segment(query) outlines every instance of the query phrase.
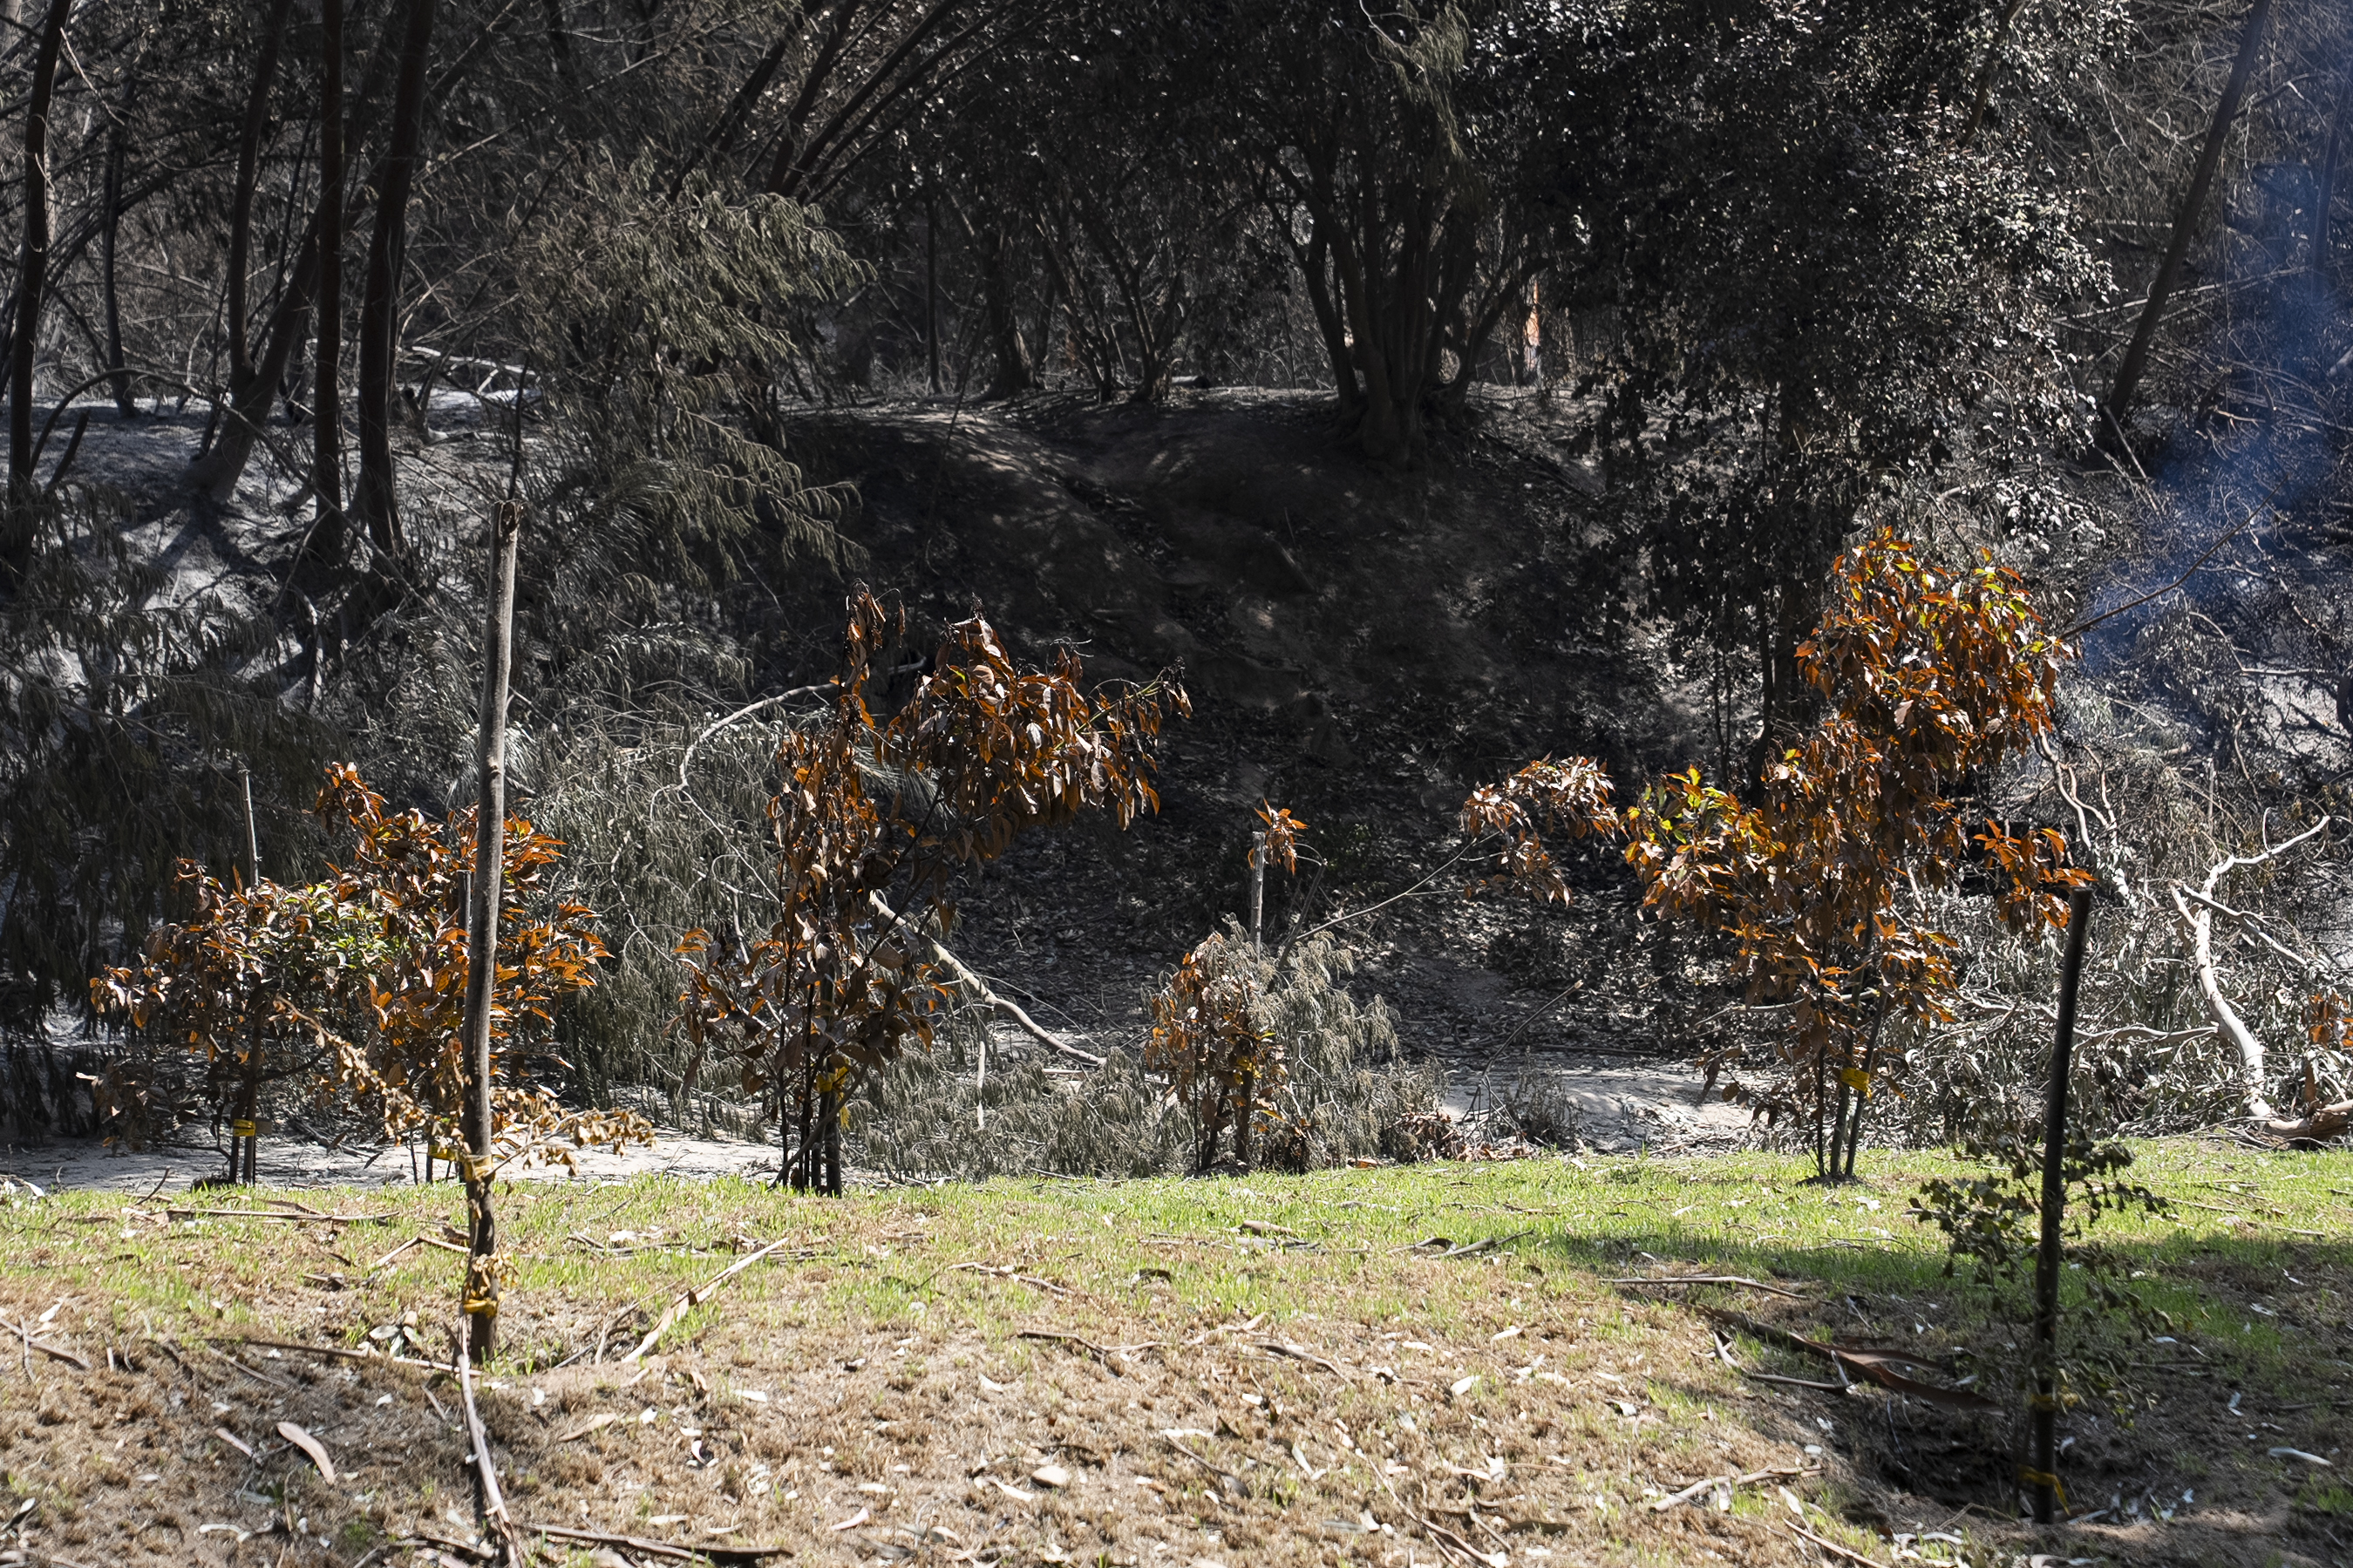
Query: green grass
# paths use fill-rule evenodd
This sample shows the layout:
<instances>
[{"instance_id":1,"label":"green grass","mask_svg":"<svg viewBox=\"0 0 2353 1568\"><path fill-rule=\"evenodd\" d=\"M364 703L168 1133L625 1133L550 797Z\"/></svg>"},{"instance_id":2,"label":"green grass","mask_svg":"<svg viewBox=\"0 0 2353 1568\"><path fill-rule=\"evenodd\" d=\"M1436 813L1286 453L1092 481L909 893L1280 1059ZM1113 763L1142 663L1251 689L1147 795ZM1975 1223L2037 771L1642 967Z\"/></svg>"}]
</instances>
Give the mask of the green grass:
<instances>
[{"instance_id":1,"label":"green grass","mask_svg":"<svg viewBox=\"0 0 2353 1568\"><path fill-rule=\"evenodd\" d=\"M1124 1394L1215 1409L1219 1453L1273 1455L1298 1431L1360 1483L1345 1499L1293 1469L1254 1472L1255 1561L1332 1561L1314 1521L1384 1497L1327 1431L1335 1420L1417 1468L1507 1450L1533 1519L1512 1541L1608 1561L1700 1561L1709 1540L1742 1562L1797 1552L1773 1485L1742 1490L1728 1516L1653 1515L1642 1496L1732 1461L1793 1463L1810 1439L1828 1468L1797 1482L1814 1531L1886 1561L1885 1533L1938 1529L1968 1500L1958 1556L2024 1550L1999 1456L2008 1422L1753 1382L1718 1360L1700 1305L1735 1310L1814 1336L2001 1352L2003 1328L1946 1273L1941 1237L1908 1214L1919 1181L1955 1168L1941 1155L1875 1155L1851 1186L1809 1185L1805 1163L1772 1157L1547 1160L1193 1181L1009 1181L809 1199L735 1182L524 1183L501 1188L501 1230L511 1269L489 1401L536 1395L656 1412L638 1446L587 1444L641 1487L612 1517L656 1518L688 1481L640 1449L689 1420L624 1390L611 1365L670 1300L751 1247L787 1236L796 1243L678 1321L657 1352L664 1383L730 1409L733 1389L766 1391L776 1434L843 1419L811 1402L832 1385L882 1424L819 1473L953 1477L995 1428L937 1390L986 1377L1035 1390L1014 1425L1036 1451L1152 1456L1189 1508L1210 1478L1168 1455ZM2117 1497L2198 1498L2169 1523L2076 1528L2067 1550L2135 1562L2288 1561L2348 1511L2334 1473L2269 1457L2273 1446L2327 1455L2341 1440L2353 1158L2169 1142L2142 1146L2133 1175L2175 1201L2174 1215L2100 1225L2177 1324L2171 1346L2138 1346L2126 1426L2088 1405L2067 1417L2078 1443L2063 1466L2079 1510ZM244 1337L353 1347L411 1312L427 1353L445 1359L461 1259L421 1247L371 1272L396 1242L463 1221L455 1186L300 1194L316 1208L382 1217L343 1226L128 1217L123 1195L76 1194L0 1210L0 1296L14 1321L67 1303L52 1331L90 1357L114 1351L158 1376L157 1339L199 1359ZM508 1414L492 1419L543 1518L604 1490ZM398 1535L467 1490L448 1458L386 1476L365 1527ZM1249 1320L1347 1368L1344 1381L1296 1359L1224 1363L1186 1342ZM1799 1292L1804 1301L1735 1288L1647 1291L1609 1279L1686 1271L1742 1275ZM1829 1364L1737 1334L1732 1352L1748 1369L1826 1382ZM1027 1328L1124 1346L1158 1341L1121 1380L1065 1342L1015 1337ZM763 1528L829 1539L776 1484L758 1501ZM746 1429L741 1462L798 1463L808 1445ZM1114 1561L1154 1523L1046 1521L1059 1531L1097 1530ZM107 1508L85 1489L77 1507L90 1543L110 1543ZM57 1450L56 1494L104 1457ZM21 1377L0 1392L0 1411L49 1396ZM2120 1331L2088 1321L2071 1288L2067 1336ZM36 1487L19 1449L0 1451L14 1486ZM180 1207L242 1206L245 1194L173 1197ZM1248 1374L1267 1404L1234 1405L1229 1384ZM929 1447L888 1432L895 1421L930 1428ZM1954 1475L1938 1445L1981 1458ZM36 1366L39 1388L74 1374Z\"/></svg>"}]
</instances>

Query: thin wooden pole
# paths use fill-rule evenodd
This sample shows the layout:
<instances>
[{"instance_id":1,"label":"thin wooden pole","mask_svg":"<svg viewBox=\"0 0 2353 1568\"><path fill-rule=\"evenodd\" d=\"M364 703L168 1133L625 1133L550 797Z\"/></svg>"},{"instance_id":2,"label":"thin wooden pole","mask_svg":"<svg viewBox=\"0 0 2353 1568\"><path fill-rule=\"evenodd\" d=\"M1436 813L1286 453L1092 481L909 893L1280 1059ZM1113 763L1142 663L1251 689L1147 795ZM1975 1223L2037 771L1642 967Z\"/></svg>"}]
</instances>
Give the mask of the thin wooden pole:
<instances>
[{"instance_id":1,"label":"thin wooden pole","mask_svg":"<svg viewBox=\"0 0 2353 1568\"><path fill-rule=\"evenodd\" d=\"M1262 831L1253 833L1250 861L1250 926L1253 960L1262 952L1262 916L1267 835ZM1236 1110L1235 1154L1237 1163L1246 1172L1252 1168L1252 1128L1256 1074L1254 1068L1247 1068L1241 1075Z\"/></svg>"},{"instance_id":2,"label":"thin wooden pole","mask_svg":"<svg viewBox=\"0 0 2353 1568\"><path fill-rule=\"evenodd\" d=\"M2032 1469L2024 1478L2033 1488L2033 1515L2037 1523L2052 1523L2058 1482L2055 1473L2055 1419L2057 1412L2056 1342L2065 1179L2069 1081L2080 976L2087 941L2092 889L2079 887L2070 891L2068 921L2048 1090L2041 1213L2041 1232L2036 1275L2036 1391L2031 1408Z\"/></svg>"},{"instance_id":3,"label":"thin wooden pole","mask_svg":"<svg viewBox=\"0 0 2353 1568\"><path fill-rule=\"evenodd\" d=\"M260 1020L252 1019L237 1107L232 1121L230 1175L232 1183L255 1184L258 1173L258 1103L263 1037ZM258 889L261 878L259 858L258 834L248 767L241 759L238 767L248 853L248 889Z\"/></svg>"},{"instance_id":4,"label":"thin wooden pole","mask_svg":"<svg viewBox=\"0 0 2353 1568\"><path fill-rule=\"evenodd\" d=\"M258 887L261 878L259 856L258 832L251 787L249 769L247 763L240 760L238 769L242 795L244 819L248 836L249 886Z\"/></svg>"},{"instance_id":5,"label":"thin wooden pole","mask_svg":"<svg viewBox=\"0 0 2353 1568\"><path fill-rule=\"evenodd\" d=\"M460 1163L468 1197L469 1261L463 1310L470 1322L470 1353L477 1364L487 1360L494 1348L500 1296L495 1266L496 1240L491 1186L493 1125L491 1100L492 1042L498 917L501 900L506 793L505 739L509 704L515 575L523 510L519 500L508 499L495 512L484 639L484 674L477 743L478 785L475 860L468 898L468 979L462 1045L466 1096L461 1110L465 1141Z\"/></svg>"}]
</instances>

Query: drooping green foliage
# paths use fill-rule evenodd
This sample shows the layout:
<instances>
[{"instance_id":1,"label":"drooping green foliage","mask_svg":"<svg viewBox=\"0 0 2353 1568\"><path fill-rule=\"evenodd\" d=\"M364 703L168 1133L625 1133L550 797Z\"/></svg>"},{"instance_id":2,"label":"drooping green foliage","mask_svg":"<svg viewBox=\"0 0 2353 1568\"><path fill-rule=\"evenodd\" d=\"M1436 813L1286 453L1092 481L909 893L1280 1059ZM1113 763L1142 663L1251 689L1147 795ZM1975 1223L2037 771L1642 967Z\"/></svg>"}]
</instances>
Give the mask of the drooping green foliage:
<instances>
[{"instance_id":1,"label":"drooping green foliage","mask_svg":"<svg viewBox=\"0 0 2353 1568\"><path fill-rule=\"evenodd\" d=\"M841 546L828 525L840 494L812 483L783 447L782 401L808 388L811 312L859 283L862 271L811 212L783 197L727 192L700 174L670 191L650 162L594 164L569 177L570 199L562 216L534 227L520 244L517 330L533 382L549 399L554 453L536 458L533 473L566 598L594 598L625 575L692 589L738 576L735 551L780 562L786 556L839 557Z\"/></svg>"}]
</instances>

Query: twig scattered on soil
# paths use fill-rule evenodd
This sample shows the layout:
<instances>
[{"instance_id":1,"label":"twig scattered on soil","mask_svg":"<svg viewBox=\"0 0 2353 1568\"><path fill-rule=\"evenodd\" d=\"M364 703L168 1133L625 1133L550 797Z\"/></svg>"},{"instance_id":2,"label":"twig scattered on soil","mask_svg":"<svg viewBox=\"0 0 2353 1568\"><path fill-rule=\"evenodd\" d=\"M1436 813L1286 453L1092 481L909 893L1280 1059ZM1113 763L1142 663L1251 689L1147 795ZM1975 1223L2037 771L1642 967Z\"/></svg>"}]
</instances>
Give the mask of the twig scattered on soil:
<instances>
[{"instance_id":1,"label":"twig scattered on soil","mask_svg":"<svg viewBox=\"0 0 2353 1568\"><path fill-rule=\"evenodd\" d=\"M520 1565L527 1560L501 1492L491 1447L476 1403L471 1374L470 1339L472 1320L460 1316L454 1367L459 1385L472 1458L482 1488L484 1513L509 1563Z\"/></svg>"},{"instance_id":2,"label":"twig scattered on soil","mask_svg":"<svg viewBox=\"0 0 2353 1568\"><path fill-rule=\"evenodd\" d=\"M448 1370L437 1363L375 1351L304 1344L258 1338L245 1337L238 1342L248 1346L293 1352L331 1358L374 1363L385 1363L413 1367L433 1372L443 1372Z\"/></svg>"},{"instance_id":3,"label":"twig scattered on soil","mask_svg":"<svg viewBox=\"0 0 2353 1568\"><path fill-rule=\"evenodd\" d=\"M1784 1527L1838 1558L1861 1565L1864 1568L1884 1568L1876 1560L1863 1555L1824 1538L1799 1524L1783 1521Z\"/></svg>"},{"instance_id":4,"label":"twig scattered on soil","mask_svg":"<svg viewBox=\"0 0 2353 1568\"><path fill-rule=\"evenodd\" d=\"M1096 1358L1115 1375L1124 1375L1124 1372L1114 1358L1128 1351L1147 1348L1157 1342L1150 1342L1130 1347L1107 1348L1077 1335L1060 1331L1043 1330L1021 1330L1015 1336L1019 1339L1067 1342L1082 1347Z\"/></svg>"},{"instance_id":5,"label":"twig scattered on soil","mask_svg":"<svg viewBox=\"0 0 2353 1568\"><path fill-rule=\"evenodd\" d=\"M421 1244L424 1239L420 1235L401 1243L369 1267L368 1273L372 1274L386 1267L408 1250Z\"/></svg>"},{"instance_id":6,"label":"twig scattered on soil","mask_svg":"<svg viewBox=\"0 0 2353 1568\"><path fill-rule=\"evenodd\" d=\"M626 1316L635 1311L651 1297L641 1296L626 1304L608 1316L600 1326L596 1347L592 1361L592 1364L601 1364L603 1357L612 1328Z\"/></svg>"},{"instance_id":7,"label":"twig scattered on soil","mask_svg":"<svg viewBox=\"0 0 2353 1568\"><path fill-rule=\"evenodd\" d=\"M1219 1476L1230 1479L1239 1483L1243 1479L1238 1473L1223 1468L1185 1446L1166 1429L1156 1434L1170 1447Z\"/></svg>"},{"instance_id":8,"label":"twig scattered on soil","mask_svg":"<svg viewBox=\"0 0 2353 1568\"><path fill-rule=\"evenodd\" d=\"M69 1349L52 1344L32 1335L20 1324L19 1332L23 1337L26 1352L38 1352L50 1359L72 1364L83 1372L92 1371L92 1363L83 1356Z\"/></svg>"},{"instance_id":9,"label":"twig scattered on soil","mask_svg":"<svg viewBox=\"0 0 2353 1568\"><path fill-rule=\"evenodd\" d=\"M1804 1467L1775 1467L1739 1476L1723 1475L1706 1478L1671 1496L1652 1501L1648 1506L1651 1511L1662 1512L1695 1498L1719 1485L1734 1488L1751 1486L1767 1479L1786 1479L1810 1473Z\"/></svg>"},{"instance_id":10,"label":"twig scattered on soil","mask_svg":"<svg viewBox=\"0 0 2353 1568\"><path fill-rule=\"evenodd\" d=\"M1442 1553L1451 1550L1468 1555L1473 1561L1494 1568L1498 1563L1509 1562L1507 1557L1485 1552L1451 1530L1436 1522L1406 1504L1386 1478L1376 1472L1376 1479L1405 1518L1421 1531Z\"/></svg>"},{"instance_id":11,"label":"twig scattered on soil","mask_svg":"<svg viewBox=\"0 0 2353 1568\"><path fill-rule=\"evenodd\" d=\"M200 1347L244 1374L257 1381L287 1392L297 1392L294 1383L258 1371L209 1343L200 1342Z\"/></svg>"},{"instance_id":12,"label":"twig scattered on soil","mask_svg":"<svg viewBox=\"0 0 2353 1568\"><path fill-rule=\"evenodd\" d=\"M1353 1381L1349 1373L1335 1363L1295 1343L1284 1342L1261 1341L1258 1347L1271 1352L1287 1356L1324 1368L1341 1379L1345 1383Z\"/></svg>"},{"instance_id":13,"label":"twig scattered on soil","mask_svg":"<svg viewBox=\"0 0 2353 1568\"><path fill-rule=\"evenodd\" d=\"M782 1237L743 1258L702 1285L678 1296L638 1345L621 1359L625 1363L637 1362L652 1350L661 1338L686 1312L705 1301L731 1279L791 1244L791 1237Z\"/></svg>"},{"instance_id":14,"label":"twig scattered on soil","mask_svg":"<svg viewBox=\"0 0 2353 1568\"><path fill-rule=\"evenodd\" d=\"M1799 1300L1811 1300L1801 1293L1746 1277L1725 1275L1700 1275L1696 1276L1629 1277L1608 1279L1600 1282L1614 1285L1646 1287L1711 1285L1740 1286Z\"/></svg>"},{"instance_id":15,"label":"twig scattered on soil","mask_svg":"<svg viewBox=\"0 0 2353 1568\"><path fill-rule=\"evenodd\" d=\"M149 1335L148 1342L163 1351L185 1372L201 1383L203 1379L195 1367L179 1353L178 1350L166 1341Z\"/></svg>"},{"instance_id":16,"label":"twig scattered on soil","mask_svg":"<svg viewBox=\"0 0 2353 1568\"><path fill-rule=\"evenodd\" d=\"M226 1217L288 1223L375 1224L389 1223L398 1217L396 1214L368 1215L323 1214L315 1211L294 1213L256 1209L218 1209L167 1208L166 1215L173 1219Z\"/></svg>"},{"instance_id":17,"label":"twig scattered on soil","mask_svg":"<svg viewBox=\"0 0 2353 1568\"><path fill-rule=\"evenodd\" d=\"M422 1543L448 1552L462 1552L467 1557L488 1561L495 1554L480 1543L462 1542L418 1529L397 1539L394 1544L410 1546Z\"/></svg>"},{"instance_id":18,"label":"twig scattered on soil","mask_svg":"<svg viewBox=\"0 0 2353 1568\"><path fill-rule=\"evenodd\" d=\"M702 1557L751 1561L794 1553L794 1549L783 1546L713 1545L693 1548L634 1536L585 1528L543 1524L528 1524L522 1527L526 1532L557 1539L599 1544L674 1560L690 1560Z\"/></svg>"},{"instance_id":19,"label":"twig scattered on soil","mask_svg":"<svg viewBox=\"0 0 2353 1568\"><path fill-rule=\"evenodd\" d=\"M1059 1295L1067 1296L1075 1293L1068 1288L1040 1278L1017 1273L1008 1266L998 1266L976 1262L966 1262L948 1266L938 1272L970 1271L996 1278L1009 1279Z\"/></svg>"},{"instance_id":20,"label":"twig scattered on soil","mask_svg":"<svg viewBox=\"0 0 2353 1568\"><path fill-rule=\"evenodd\" d=\"M1758 1381L1831 1392L1842 1392L1847 1385L1814 1380L1810 1380L1741 1369L1745 1376Z\"/></svg>"}]
</instances>

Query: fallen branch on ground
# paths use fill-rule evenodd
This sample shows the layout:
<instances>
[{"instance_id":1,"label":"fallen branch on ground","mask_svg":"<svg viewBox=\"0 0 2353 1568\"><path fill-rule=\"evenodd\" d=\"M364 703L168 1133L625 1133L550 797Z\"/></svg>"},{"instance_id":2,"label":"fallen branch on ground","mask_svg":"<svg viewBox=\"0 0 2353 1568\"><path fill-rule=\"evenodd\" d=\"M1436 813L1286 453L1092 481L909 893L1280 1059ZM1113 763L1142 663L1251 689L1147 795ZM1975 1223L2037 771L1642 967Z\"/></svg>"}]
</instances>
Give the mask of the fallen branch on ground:
<instances>
[{"instance_id":1,"label":"fallen branch on ground","mask_svg":"<svg viewBox=\"0 0 2353 1568\"><path fill-rule=\"evenodd\" d=\"M336 1359L402 1365L435 1372L447 1371L438 1363L373 1350L312 1345L249 1337L244 1337L237 1342L248 1346L294 1352Z\"/></svg>"},{"instance_id":2,"label":"fallen branch on ground","mask_svg":"<svg viewBox=\"0 0 2353 1568\"><path fill-rule=\"evenodd\" d=\"M399 1216L390 1212L380 1215L343 1215L315 1212L289 1212L252 1209L217 1209L166 1208L166 1215L173 1219L226 1217L275 1221L283 1223L379 1224L389 1223Z\"/></svg>"},{"instance_id":3,"label":"fallen branch on ground","mask_svg":"<svg viewBox=\"0 0 2353 1568\"><path fill-rule=\"evenodd\" d=\"M1240 1482L1242 1478L1236 1472L1225 1468L1186 1447L1167 1431L1164 1430L1157 1434L1163 1441L1177 1452L1216 1474Z\"/></svg>"},{"instance_id":4,"label":"fallen branch on ground","mask_svg":"<svg viewBox=\"0 0 2353 1568\"><path fill-rule=\"evenodd\" d=\"M1016 1337L1026 1340L1068 1342L1082 1347L1099 1360L1115 1375L1124 1375L1124 1369L1117 1365L1113 1358L1114 1352L1075 1334L1047 1330L1023 1330L1018 1331Z\"/></svg>"},{"instance_id":5,"label":"fallen branch on ground","mask_svg":"<svg viewBox=\"0 0 2353 1568\"><path fill-rule=\"evenodd\" d=\"M1648 1505L1651 1511L1662 1512L1692 1500L1719 1485L1736 1488L1754 1485L1762 1480L1791 1479L1809 1473L1804 1467L1778 1467L1766 1468L1742 1476L1724 1475L1706 1478L1669 1497L1655 1500Z\"/></svg>"},{"instance_id":6,"label":"fallen branch on ground","mask_svg":"<svg viewBox=\"0 0 2353 1568\"><path fill-rule=\"evenodd\" d=\"M934 938L919 931L914 934L927 945L934 958L955 976L958 985L977 1000L1037 1040L1064 1055L1099 1068L1104 1065L1105 1058L1071 1045L1038 1025L1023 1008L995 992L978 973L972 970ZM896 928L913 929L877 894L870 894L870 900L876 912Z\"/></svg>"},{"instance_id":7,"label":"fallen branch on ground","mask_svg":"<svg viewBox=\"0 0 2353 1568\"><path fill-rule=\"evenodd\" d=\"M1931 1357L1896 1348L1843 1346L1812 1341L1793 1331L1761 1322L1746 1315L1723 1309L1701 1307L1703 1314L1760 1337L1831 1360L1835 1366L1851 1370L1891 1391L1959 1408L1993 1408L1995 1402L1967 1389L1948 1388L1920 1382L1892 1370L1900 1364L1949 1371L1947 1365Z\"/></svg>"},{"instance_id":8,"label":"fallen branch on ground","mask_svg":"<svg viewBox=\"0 0 2353 1568\"><path fill-rule=\"evenodd\" d=\"M202 1348L246 1375L264 1384L289 1392L296 1392L296 1385L290 1382L259 1372L208 1343L202 1343Z\"/></svg>"},{"instance_id":9,"label":"fallen branch on ground","mask_svg":"<svg viewBox=\"0 0 2353 1568\"><path fill-rule=\"evenodd\" d=\"M1608 1284L1639 1286L1735 1285L1802 1300L1810 1299L1798 1292L1745 1277L1718 1275L1672 1277L1632 1277L1608 1279L1601 1281Z\"/></svg>"},{"instance_id":10,"label":"fallen branch on ground","mask_svg":"<svg viewBox=\"0 0 2353 1568\"><path fill-rule=\"evenodd\" d=\"M676 1298L638 1345L620 1360L624 1363L633 1363L649 1353L664 1334L689 1310L701 1304L728 1281L752 1266L790 1245L790 1237L776 1240L740 1259L702 1285L688 1291Z\"/></svg>"},{"instance_id":11,"label":"fallen branch on ground","mask_svg":"<svg viewBox=\"0 0 2353 1568\"><path fill-rule=\"evenodd\" d=\"M1387 1478L1377 1471L1374 1476L1407 1521L1420 1530L1442 1553L1451 1550L1461 1552L1491 1568L1504 1568L1509 1557L1500 1553L1493 1554L1485 1552L1451 1530L1434 1521L1406 1504Z\"/></svg>"},{"instance_id":12,"label":"fallen branch on ground","mask_svg":"<svg viewBox=\"0 0 2353 1568\"><path fill-rule=\"evenodd\" d=\"M2209 870L2202 888L2194 894L2181 882L2174 882L2169 889L2176 910L2189 931L2192 967L2208 1012L2219 1031L2239 1050L2250 1119L2261 1122L2273 1122L2273 1110L2265 1096L2265 1047L2233 1009L2221 991L2211 938L2216 890L2228 872L2264 865L2313 837L2333 824L2335 818L2324 816L2312 827L2253 857L2229 856ZM2282 1133L2286 1136L2327 1136L2323 1133ZM2353 1102L2344 1108L2348 1119L2353 1119Z\"/></svg>"},{"instance_id":13,"label":"fallen branch on ground","mask_svg":"<svg viewBox=\"0 0 2353 1568\"><path fill-rule=\"evenodd\" d=\"M938 1272L971 1271L992 1277L1008 1279L1043 1289L1052 1294L1068 1296L1075 1293L1071 1289L1043 1279L1017 1273L1010 1266L997 1266L976 1262L966 1262L949 1266Z\"/></svg>"},{"instance_id":14,"label":"fallen branch on ground","mask_svg":"<svg viewBox=\"0 0 2353 1568\"><path fill-rule=\"evenodd\" d=\"M1784 1522L1785 1527L1830 1553L1865 1568L1884 1568L1876 1560L1863 1555L1819 1535L1801 1525Z\"/></svg>"},{"instance_id":15,"label":"fallen branch on ground","mask_svg":"<svg viewBox=\"0 0 2353 1568\"><path fill-rule=\"evenodd\" d=\"M522 1527L526 1532L554 1539L598 1544L674 1560L702 1558L755 1561L775 1556L794 1554L794 1549L786 1546L711 1545L691 1547L629 1535L580 1527L530 1523Z\"/></svg>"},{"instance_id":16,"label":"fallen branch on ground","mask_svg":"<svg viewBox=\"0 0 2353 1568\"><path fill-rule=\"evenodd\" d=\"M27 1349L37 1352L53 1360L71 1364L86 1373L92 1370L92 1363L79 1353L68 1349L49 1343L20 1329L20 1333Z\"/></svg>"},{"instance_id":17,"label":"fallen branch on ground","mask_svg":"<svg viewBox=\"0 0 2353 1568\"><path fill-rule=\"evenodd\" d=\"M482 1488L484 1513L508 1563L520 1566L528 1559L503 1500L494 1461L474 1395L470 1352L471 1318L460 1316L454 1364L460 1386L467 1430L472 1449L471 1458Z\"/></svg>"},{"instance_id":18,"label":"fallen branch on ground","mask_svg":"<svg viewBox=\"0 0 2353 1568\"><path fill-rule=\"evenodd\" d=\"M1352 1381L1349 1373L1337 1364L1295 1343L1263 1341L1258 1342L1260 1348L1324 1368L1345 1383Z\"/></svg>"},{"instance_id":19,"label":"fallen branch on ground","mask_svg":"<svg viewBox=\"0 0 2353 1568\"><path fill-rule=\"evenodd\" d=\"M1815 1380L1810 1380L1741 1369L1746 1377L1759 1381L1831 1392L1843 1392L1845 1385Z\"/></svg>"}]
</instances>

